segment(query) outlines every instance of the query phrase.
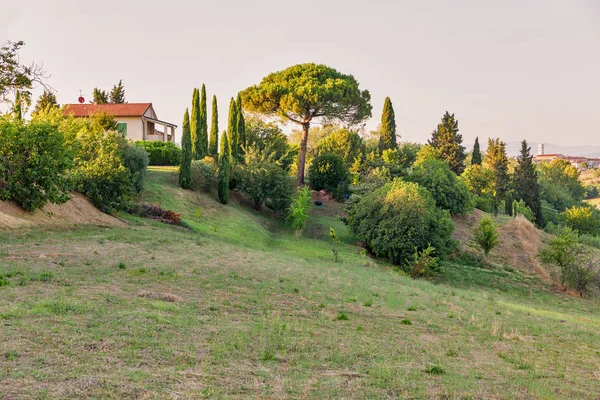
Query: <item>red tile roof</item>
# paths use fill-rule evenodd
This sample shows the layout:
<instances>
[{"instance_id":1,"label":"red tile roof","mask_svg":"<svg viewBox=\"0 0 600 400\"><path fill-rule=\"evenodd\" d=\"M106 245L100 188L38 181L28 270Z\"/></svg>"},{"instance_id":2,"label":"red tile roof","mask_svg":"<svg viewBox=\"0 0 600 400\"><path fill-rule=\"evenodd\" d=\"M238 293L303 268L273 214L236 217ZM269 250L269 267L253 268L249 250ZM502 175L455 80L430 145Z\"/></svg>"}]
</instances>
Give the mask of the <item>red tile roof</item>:
<instances>
[{"instance_id":1,"label":"red tile roof","mask_svg":"<svg viewBox=\"0 0 600 400\"><path fill-rule=\"evenodd\" d=\"M152 103L126 103L124 104L66 104L63 109L64 115L73 115L76 117L86 117L91 114L99 112L109 114L118 117L124 117L128 116L132 117L141 116L152 106Z\"/></svg>"}]
</instances>

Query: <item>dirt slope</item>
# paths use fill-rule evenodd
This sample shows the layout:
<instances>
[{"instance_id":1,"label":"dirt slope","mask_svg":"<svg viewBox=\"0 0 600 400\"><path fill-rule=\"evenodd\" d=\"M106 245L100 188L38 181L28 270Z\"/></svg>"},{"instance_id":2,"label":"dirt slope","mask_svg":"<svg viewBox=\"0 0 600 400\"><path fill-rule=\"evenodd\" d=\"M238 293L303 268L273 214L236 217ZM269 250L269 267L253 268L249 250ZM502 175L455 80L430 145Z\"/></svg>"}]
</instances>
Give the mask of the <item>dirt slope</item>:
<instances>
[{"instance_id":1,"label":"dirt slope","mask_svg":"<svg viewBox=\"0 0 600 400\"><path fill-rule=\"evenodd\" d=\"M64 204L59 205L51 204L47 205L43 210L38 210L33 213L26 212L11 201L0 201L0 229L9 229L25 227L31 227L43 225L62 225L66 226L80 224L96 225L114 227L125 226L125 223L118 219L100 211L92 205L89 199L78 193L71 193L71 200Z\"/></svg>"},{"instance_id":2,"label":"dirt slope","mask_svg":"<svg viewBox=\"0 0 600 400\"><path fill-rule=\"evenodd\" d=\"M498 231L500 235L499 244L490 254L491 260L505 265L513 266L524 272L537 275L546 282L551 282L551 278L548 272L539 262L536 257L543 245L543 232L539 230L521 215L516 218L507 220L499 227ZM467 245L472 239L472 230L476 225L484 213L476 209L472 215L454 218L455 227L454 236L461 244L461 250L466 251L477 251Z\"/></svg>"}]
</instances>

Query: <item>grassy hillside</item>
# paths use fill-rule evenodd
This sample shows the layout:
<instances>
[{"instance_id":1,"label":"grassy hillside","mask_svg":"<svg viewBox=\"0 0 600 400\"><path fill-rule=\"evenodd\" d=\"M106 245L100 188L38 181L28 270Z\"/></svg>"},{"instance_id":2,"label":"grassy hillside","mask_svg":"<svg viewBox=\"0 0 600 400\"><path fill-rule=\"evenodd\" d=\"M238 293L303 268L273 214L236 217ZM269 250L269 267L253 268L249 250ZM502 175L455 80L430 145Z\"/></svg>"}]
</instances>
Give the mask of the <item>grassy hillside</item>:
<instances>
[{"instance_id":1,"label":"grassy hillside","mask_svg":"<svg viewBox=\"0 0 600 400\"><path fill-rule=\"evenodd\" d=\"M29 398L383 398L596 398L600 390L600 303L553 293L544 282L502 264L490 270L459 262L445 264L445 274L432 282L407 278L388 265L361 257L332 204L314 211L305 237L298 239L274 219L236 204L222 206L209 195L179 190L173 169L152 169L143 198L179 212L191 230L124 215L130 225L124 228L81 228L7 231L0 232L0 373L0 397ZM327 231L332 225L342 238L341 261L335 264Z\"/></svg>"}]
</instances>

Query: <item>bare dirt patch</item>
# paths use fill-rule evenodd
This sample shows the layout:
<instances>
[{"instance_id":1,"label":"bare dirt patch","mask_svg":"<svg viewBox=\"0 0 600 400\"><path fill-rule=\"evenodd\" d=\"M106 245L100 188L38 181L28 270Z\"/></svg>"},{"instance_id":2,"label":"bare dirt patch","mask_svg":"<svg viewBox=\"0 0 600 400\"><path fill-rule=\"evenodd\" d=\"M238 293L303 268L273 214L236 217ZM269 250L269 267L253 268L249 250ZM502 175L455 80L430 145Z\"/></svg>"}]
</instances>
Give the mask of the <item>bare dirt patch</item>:
<instances>
[{"instance_id":1,"label":"bare dirt patch","mask_svg":"<svg viewBox=\"0 0 600 400\"><path fill-rule=\"evenodd\" d=\"M50 225L58 226L81 225L93 225L111 227L121 227L126 225L124 222L108 214L102 212L93 206L89 199L78 193L71 193L71 200L61 205L51 204L47 205L43 210L38 210L33 213L30 213L22 209L13 201L0 201L0 229L9 229Z\"/></svg>"}]
</instances>

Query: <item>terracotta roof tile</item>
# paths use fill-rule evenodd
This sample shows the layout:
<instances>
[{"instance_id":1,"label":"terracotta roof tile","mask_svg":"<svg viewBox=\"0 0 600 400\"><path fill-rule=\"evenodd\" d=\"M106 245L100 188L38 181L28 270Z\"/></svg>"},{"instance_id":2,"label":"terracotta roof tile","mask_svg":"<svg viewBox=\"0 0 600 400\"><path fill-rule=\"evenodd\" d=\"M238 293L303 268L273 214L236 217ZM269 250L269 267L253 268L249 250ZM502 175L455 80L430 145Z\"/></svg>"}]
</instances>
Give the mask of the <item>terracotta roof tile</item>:
<instances>
[{"instance_id":1,"label":"terracotta roof tile","mask_svg":"<svg viewBox=\"0 0 600 400\"><path fill-rule=\"evenodd\" d=\"M86 117L91 114L99 112L109 114L117 117L134 116L142 116L153 103L126 103L124 104L66 104L63 109L64 115L73 115L76 117Z\"/></svg>"}]
</instances>

